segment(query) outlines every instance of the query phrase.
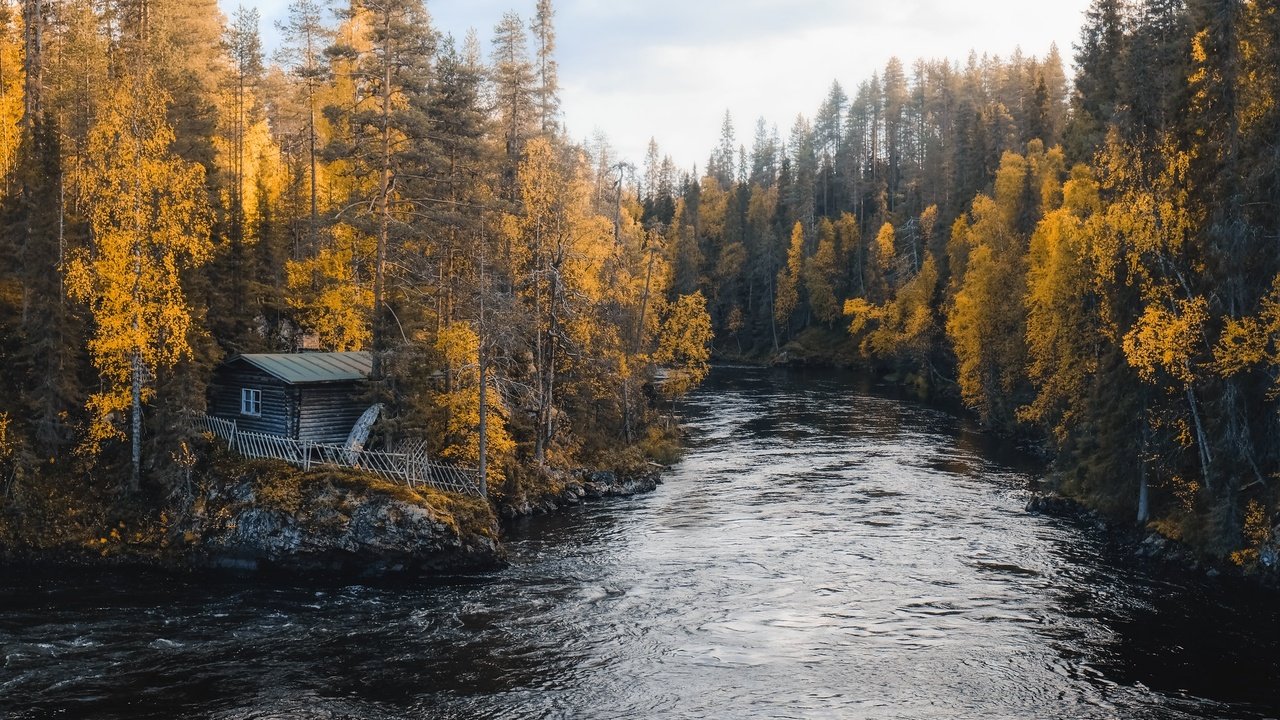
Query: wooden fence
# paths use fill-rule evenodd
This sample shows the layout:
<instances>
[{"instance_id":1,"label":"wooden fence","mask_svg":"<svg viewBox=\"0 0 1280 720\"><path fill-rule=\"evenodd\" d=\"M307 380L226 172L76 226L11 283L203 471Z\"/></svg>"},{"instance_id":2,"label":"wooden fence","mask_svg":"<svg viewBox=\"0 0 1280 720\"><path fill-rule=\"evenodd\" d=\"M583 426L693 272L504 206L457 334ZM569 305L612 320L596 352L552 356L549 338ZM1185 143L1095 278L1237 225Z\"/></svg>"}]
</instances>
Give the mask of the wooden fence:
<instances>
[{"instance_id":1,"label":"wooden fence","mask_svg":"<svg viewBox=\"0 0 1280 720\"><path fill-rule=\"evenodd\" d=\"M319 466L366 471L395 482L403 482L412 487L426 485L442 491L454 492L478 497L482 496L478 470L437 463L429 461L424 442L415 443L398 452L356 450L337 445L315 443L281 436L239 431L234 420L206 416L202 418L203 428L218 438L226 440L230 449L250 458L282 460L308 471Z\"/></svg>"}]
</instances>

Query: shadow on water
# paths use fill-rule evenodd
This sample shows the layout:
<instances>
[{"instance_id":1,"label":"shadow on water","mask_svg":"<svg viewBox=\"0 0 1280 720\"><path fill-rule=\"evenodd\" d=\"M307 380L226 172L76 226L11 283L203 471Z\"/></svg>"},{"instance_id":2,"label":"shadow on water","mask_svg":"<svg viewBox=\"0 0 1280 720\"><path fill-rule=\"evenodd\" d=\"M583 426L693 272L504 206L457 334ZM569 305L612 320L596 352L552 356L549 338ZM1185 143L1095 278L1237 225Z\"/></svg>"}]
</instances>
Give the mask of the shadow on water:
<instances>
[{"instance_id":1,"label":"shadow on water","mask_svg":"<svg viewBox=\"0 0 1280 720\"><path fill-rule=\"evenodd\" d=\"M20 718L315 718L772 717L960 718L1021 717L1124 718L1266 717L1280 714L1280 607L1274 596L1183 577L1167 577L1115 553L1094 528L1022 513L1038 462L955 416L849 374L720 368L683 406L690 432L689 453L654 494L526 520L510 528L511 568L491 575L425 584L313 588L119 574L0 578L0 716Z\"/></svg>"}]
</instances>

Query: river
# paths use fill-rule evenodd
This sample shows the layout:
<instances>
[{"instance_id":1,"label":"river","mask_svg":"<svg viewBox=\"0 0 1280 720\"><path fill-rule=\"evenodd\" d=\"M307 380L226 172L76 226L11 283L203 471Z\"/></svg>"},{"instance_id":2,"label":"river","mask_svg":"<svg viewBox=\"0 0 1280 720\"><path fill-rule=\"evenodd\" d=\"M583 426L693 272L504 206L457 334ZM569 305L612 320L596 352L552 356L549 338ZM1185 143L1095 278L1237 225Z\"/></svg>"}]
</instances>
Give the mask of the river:
<instances>
[{"instance_id":1,"label":"river","mask_svg":"<svg viewBox=\"0 0 1280 720\"><path fill-rule=\"evenodd\" d=\"M69 578L5 575L0 582L0 718L272 718L810 718L1255 718L1280 716L1280 599L1267 593L1156 571L1112 551L1097 528L1024 513L1037 466L945 411L915 403L842 374L719 368L681 408L690 433L688 454L653 495L595 504L520 523L509 532L511 567L491 575L407 586L329 588L107 574Z\"/></svg>"}]
</instances>

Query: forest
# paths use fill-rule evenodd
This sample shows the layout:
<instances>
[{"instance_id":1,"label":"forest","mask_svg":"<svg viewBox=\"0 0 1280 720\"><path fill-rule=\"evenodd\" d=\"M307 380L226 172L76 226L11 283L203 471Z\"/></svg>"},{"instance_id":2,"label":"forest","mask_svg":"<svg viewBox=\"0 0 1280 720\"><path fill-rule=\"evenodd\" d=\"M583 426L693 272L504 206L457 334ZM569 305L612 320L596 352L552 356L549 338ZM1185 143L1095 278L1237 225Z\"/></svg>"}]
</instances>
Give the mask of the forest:
<instances>
[{"instance_id":1,"label":"forest","mask_svg":"<svg viewBox=\"0 0 1280 720\"><path fill-rule=\"evenodd\" d=\"M750 149L737 141L731 115L701 177L679 177L652 146L642 184L643 219L667 238L673 293L705 293L721 352L751 356L779 354L793 362L863 361L929 394L958 396L991 430L1046 446L1067 493L1217 555L1252 565L1275 531L1280 465L1280 384L1280 14L1275 3L1217 0L1093 0L1074 52L1075 77L1069 84L1056 46L1043 57L970 55L966 62L893 60L849 94L836 82L811 120L800 115L783 142L776 128L758 122Z\"/></svg>"},{"instance_id":2,"label":"forest","mask_svg":"<svg viewBox=\"0 0 1280 720\"><path fill-rule=\"evenodd\" d=\"M706 371L711 331L702 296L670 292L665 261L633 197L622 197L596 159L565 137L559 107L553 7L541 0L528 21L513 12L500 18L487 51L475 33L458 39L435 30L422 0L356 0L338 9L318 0L295 0L279 29L284 45L274 58L265 57L258 11L242 8L226 19L214 0L27 0L0 3L0 229L0 495L21 514L40 478L161 499L189 491L212 367L239 353L372 350L370 398L390 409L377 432L388 446L400 438L426 438L433 456L474 468L484 457L489 484L498 495L538 478L539 470L628 460L620 456L669 452L672 428L656 409L691 387Z\"/></svg>"},{"instance_id":3,"label":"forest","mask_svg":"<svg viewBox=\"0 0 1280 720\"><path fill-rule=\"evenodd\" d=\"M1093 0L1068 73L1061 52L904 61L895 58L849 92L837 81L811 118L799 115L785 136L761 119L747 146L729 114L703 167L679 168L654 140L639 169L615 155L605 138L571 141L560 113L554 8L539 0L529 19L508 12L485 40L440 34L421 0L352 0L336 12L319 0L291 3L280 52L266 58L255 10L222 16L214 0L25 0L0 4L0 362L0 459L6 496L31 478L53 474L167 492L179 487L212 367L237 353L296 350L304 342L332 350L373 350L372 396L392 409L383 435L424 435L438 456L474 465L484 453L497 484L519 482L528 467L577 465L630 446L670 442L660 410L705 375L710 345L724 358L870 366L928 395L959 397L992 431L1045 447L1067 493L1207 551L1251 565L1274 536L1280 485L1280 251L1280 12L1271 1Z\"/></svg>"}]
</instances>

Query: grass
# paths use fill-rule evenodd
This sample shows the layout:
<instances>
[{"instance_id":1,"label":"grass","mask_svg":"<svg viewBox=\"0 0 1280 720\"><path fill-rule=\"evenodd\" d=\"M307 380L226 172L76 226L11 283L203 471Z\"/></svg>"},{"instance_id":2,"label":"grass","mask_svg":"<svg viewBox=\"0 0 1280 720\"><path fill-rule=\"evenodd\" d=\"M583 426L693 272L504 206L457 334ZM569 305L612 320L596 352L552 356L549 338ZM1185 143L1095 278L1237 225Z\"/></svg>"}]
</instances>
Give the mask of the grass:
<instances>
[{"instance_id":1,"label":"grass","mask_svg":"<svg viewBox=\"0 0 1280 720\"><path fill-rule=\"evenodd\" d=\"M436 521L461 537L479 536L498 541L498 525L491 506L485 500L425 488L415 489L365 473L323 470L307 473L282 462L249 460L215 447L204 450L195 478L195 495L191 498L172 497L148 484L140 495L121 494L118 481L51 468L29 475L0 497L0 556L56 554L87 559L92 557L152 559L177 553L200 540L199 528L209 520L191 523L196 528L175 536L173 528L192 516L226 520L250 504L314 522L332 522L347 518L363 503L382 497L423 508ZM228 491L246 482L253 493L250 500Z\"/></svg>"}]
</instances>

